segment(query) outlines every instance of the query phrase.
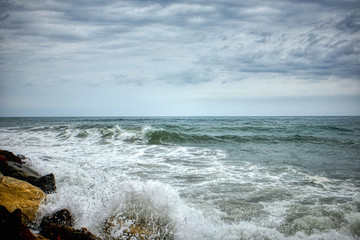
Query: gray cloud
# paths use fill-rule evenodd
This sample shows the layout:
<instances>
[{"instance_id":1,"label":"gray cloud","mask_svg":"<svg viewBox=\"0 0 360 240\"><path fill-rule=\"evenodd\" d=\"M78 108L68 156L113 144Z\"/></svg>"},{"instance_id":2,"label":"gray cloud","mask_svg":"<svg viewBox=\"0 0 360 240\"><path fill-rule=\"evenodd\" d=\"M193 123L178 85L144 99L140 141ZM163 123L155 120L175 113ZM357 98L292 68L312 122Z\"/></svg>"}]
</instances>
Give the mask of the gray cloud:
<instances>
[{"instance_id":1,"label":"gray cloud","mask_svg":"<svg viewBox=\"0 0 360 240\"><path fill-rule=\"evenodd\" d=\"M359 10L353 12L348 15L342 20L337 24L337 28L344 31L349 31L352 33L358 32L360 29L360 12Z\"/></svg>"},{"instance_id":2,"label":"gray cloud","mask_svg":"<svg viewBox=\"0 0 360 240\"><path fill-rule=\"evenodd\" d=\"M0 16L0 21L2 21L6 19L11 15L9 14L7 14L5 15L1 17Z\"/></svg>"},{"instance_id":3,"label":"gray cloud","mask_svg":"<svg viewBox=\"0 0 360 240\"><path fill-rule=\"evenodd\" d=\"M141 0L129 1L99 0L61 1L57 0L47 1L30 0L32 1L0 1L0 83L2 89L14 89L20 86L58 86L73 85L119 87L128 86L139 87L159 85L190 86L195 89L201 85L215 83L227 84L247 80L260 81L267 78L291 79L302 80L306 85L308 81L330 82L334 79L340 82L344 79L360 81L360 2L356 0L324 0L318 1L302 0L284 1L280 0L268 1L259 0L251 1L220 0L176 1L145 1Z\"/></svg>"},{"instance_id":4,"label":"gray cloud","mask_svg":"<svg viewBox=\"0 0 360 240\"><path fill-rule=\"evenodd\" d=\"M5 23L1 24L1 30L4 34L3 45L15 40L14 49L17 44L35 58L35 52L56 46L65 50L57 56L64 55L69 58L66 54L83 55L100 52L105 49L112 50L126 49L135 54L137 50L145 54L152 54L151 44L162 44L166 47L187 49L198 56L197 64L202 61L219 63L219 56L223 65L233 68L237 64L244 66L243 71L251 72L260 70L273 72L276 64L279 72L289 71L288 67L297 64L299 69L309 66L316 66L315 62L330 69L333 66L348 64L345 68L351 71L351 65L356 67L359 44L359 37L353 34L359 30L359 9L348 14L348 7L357 6L356 0L340 4L336 1L320 1L316 3L309 1L272 1L271 3L260 1L253 3L240 3L236 1L187 3L179 1L170 3L166 1L93 1L84 3L80 1L43 2L34 1L21 3L5 2L3 7ZM63 47L66 43L83 44L73 49L70 45ZM341 18L337 21L331 19L334 14ZM354 68L353 75L359 74ZM349 32L341 37L343 31ZM340 74L340 70L331 74ZM217 36L224 40L218 41ZM201 40L195 35L202 36ZM349 58L345 62L342 58ZM189 46L190 42L195 44Z\"/></svg>"},{"instance_id":5,"label":"gray cloud","mask_svg":"<svg viewBox=\"0 0 360 240\"><path fill-rule=\"evenodd\" d=\"M173 73L163 74L163 75L159 77L159 80L172 84L197 84L212 81L216 74L212 72L211 69L206 69L194 68L187 70Z\"/></svg>"}]
</instances>

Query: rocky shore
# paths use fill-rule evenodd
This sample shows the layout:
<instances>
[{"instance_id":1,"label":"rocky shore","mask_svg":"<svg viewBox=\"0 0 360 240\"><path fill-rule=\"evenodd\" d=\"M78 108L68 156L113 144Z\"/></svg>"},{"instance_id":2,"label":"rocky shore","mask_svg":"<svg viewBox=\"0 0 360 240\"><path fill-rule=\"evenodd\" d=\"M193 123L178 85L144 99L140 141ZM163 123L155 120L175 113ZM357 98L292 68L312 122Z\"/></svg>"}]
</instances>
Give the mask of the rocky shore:
<instances>
[{"instance_id":1,"label":"rocky shore","mask_svg":"<svg viewBox=\"0 0 360 240\"><path fill-rule=\"evenodd\" d=\"M81 240L94 240L99 238L84 228L78 229L73 228L74 222L72 215L68 210L64 209L57 212L50 216L45 216L41 222L40 227L35 227L34 222L36 220L39 207L46 199L46 195L56 192L56 186L55 177L52 173L42 176L24 164L25 157L20 155L15 155L11 152L0 149L0 239L9 240L26 239L33 240L37 239L64 240L76 239ZM32 232L39 232L37 235Z\"/></svg>"},{"instance_id":2,"label":"rocky shore","mask_svg":"<svg viewBox=\"0 0 360 240\"><path fill-rule=\"evenodd\" d=\"M25 164L27 157L20 155L16 155L11 152L4 150L0 150L0 239L7 240L18 240L22 239L37 240L45 239L54 240L69 240L73 239L80 240L100 240L100 238L89 231L86 228L74 229L74 219L69 210L63 209L41 219L40 220L38 212L40 205L45 203L48 194L56 193L56 184L55 177L52 173L42 176ZM141 223L136 223L136 220L127 219L117 216L112 216L104 222L102 231L105 239L137 239L141 240L152 239L169 239L164 234L160 237L160 231L156 228L151 228L145 224ZM122 233L116 237L112 236L112 232L117 230L119 227Z\"/></svg>"}]
</instances>

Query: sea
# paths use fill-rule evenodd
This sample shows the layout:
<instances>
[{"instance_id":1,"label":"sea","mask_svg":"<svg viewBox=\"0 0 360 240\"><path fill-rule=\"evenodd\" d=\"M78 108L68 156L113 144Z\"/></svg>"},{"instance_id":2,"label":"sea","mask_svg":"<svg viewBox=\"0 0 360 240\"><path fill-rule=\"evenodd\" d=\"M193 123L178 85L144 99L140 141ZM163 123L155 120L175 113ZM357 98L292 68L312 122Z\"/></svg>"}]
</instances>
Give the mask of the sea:
<instances>
[{"instance_id":1,"label":"sea","mask_svg":"<svg viewBox=\"0 0 360 240\"><path fill-rule=\"evenodd\" d=\"M26 156L25 163L41 174L55 173L57 192L49 195L39 210L39 218L65 208L73 214L76 228L84 227L103 239L138 239L129 235L128 229L131 224L142 226L149 239L215 239L360 239L360 117L66 117L62 118L0 118L0 148Z\"/></svg>"}]
</instances>

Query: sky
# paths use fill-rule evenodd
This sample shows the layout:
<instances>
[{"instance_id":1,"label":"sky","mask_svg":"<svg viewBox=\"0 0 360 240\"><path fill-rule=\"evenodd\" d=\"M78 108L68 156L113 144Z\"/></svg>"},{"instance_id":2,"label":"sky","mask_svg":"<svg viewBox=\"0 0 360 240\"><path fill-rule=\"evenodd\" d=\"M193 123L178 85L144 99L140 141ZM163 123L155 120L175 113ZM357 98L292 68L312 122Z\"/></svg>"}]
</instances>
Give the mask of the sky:
<instances>
[{"instance_id":1,"label":"sky","mask_svg":"<svg viewBox=\"0 0 360 240\"><path fill-rule=\"evenodd\" d=\"M242 1L238 0L195 0L191 1L139 0L124 1L98 0L0 0L0 117L19 116L229 116L360 115L360 0L271 0Z\"/></svg>"}]
</instances>

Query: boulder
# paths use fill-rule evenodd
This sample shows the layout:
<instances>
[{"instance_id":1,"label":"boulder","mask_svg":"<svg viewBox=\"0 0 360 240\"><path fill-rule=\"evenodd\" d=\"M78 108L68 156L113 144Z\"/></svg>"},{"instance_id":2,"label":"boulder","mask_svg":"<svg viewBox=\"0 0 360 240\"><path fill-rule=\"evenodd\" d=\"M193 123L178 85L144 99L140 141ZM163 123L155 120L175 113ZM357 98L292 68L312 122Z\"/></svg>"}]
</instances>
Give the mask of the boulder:
<instances>
[{"instance_id":1,"label":"boulder","mask_svg":"<svg viewBox=\"0 0 360 240\"><path fill-rule=\"evenodd\" d=\"M56 183L54 175L51 173L49 174L36 179L32 182L30 182L34 185L38 187L46 193L54 193L56 190Z\"/></svg>"},{"instance_id":2,"label":"boulder","mask_svg":"<svg viewBox=\"0 0 360 240\"><path fill-rule=\"evenodd\" d=\"M23 155L19 154L15 155L21 159L21 160L25 160L27 158Z\"/></svg>"},{"instance_id":3,"label":"boulder","mask_svg":"<svg viewBox=\"0 0 360 240\"><path fill-rule=\"evenodd\" d=\"M41 234L34 234L34 235L36 239L37 240L49 240L49 239L44 237L44 236L39 235Z\"/></svg>"},{"instance_id":4,"label":"boulder","mask_svg":"<svg viewBox=\"0 0 360 240\"><path fill-rule=\"evenodd\" d=\"M6 157L5 158L8 162L12 161L10 162L16 162L22 164L22 162L21 158L15 155L11 152L3 150L0 150L0 156Z\"/></svg>"},{"instance_id":5,"label":"boulder","mask_svg":"<svg viewBox=\"0 0 360 240\"><path fill-rule=\"evenodd\" d=\"M0 169L2 173L6 176L8 176L29 182L30 183L35 186L39 187L41 189L46 193L52 193L56 191L56 187L55 178L53 174L52 173L41 177L41 175L27 166L16 162L5 162L0 160Z\"/></svg>"},{"instance_id":6,"label":"boulder","mask_svg":"<svg viewBox=\"0 0 360 240\"><path fill-rule=\"evenodd\" d=\"M111 239L114 233L120 236L125 239L137 239L141 240L150 239L155 235L161 231L158 229L154 229L149 225L138 223L133 219L127 219L124 217L114 215L106 220L102 230L105 236ZM166 235L158 239L168 239ZM168 238L172 239L171 237Z\"/></svg>"},{"instance_id":7,"label":"boulder","mask_svg":"<svg viewBox=\"0 0 360 240\"><path fill-rule=\"evenodd\" d=\"M73 229L74 221L72 216L68 209L62 209L51 216L47 216L42 219L40 226L41 229L40 234L45 237L50 239L63 240L73 239L84 240L95 240L100 239L84 228L78 229Z\"/></svg>"},{"instance_id":8,"label":"boulder","mask_svg":"<svg viewBox=\"0 0 360 240\"><path fill-rule=\"evenodd\" d=\"M27 227L22 220L23 214L20 209L16 209L11 214L6 207L0 205L0 239L9 240L20 240L25 239L32 240L36 240L36 238Z\"/></svg>"},{"instance_id":9,"label":"boulder","mask_svg":"<svg viewBox=\"0 0 360 240\"><path fill-rule=\"evenodd\" d=\"M80 229L76 229L69 227L65 227L54 223L50 223L42 228L40 232L41 235L51 240L74 240L72 239L81 240L99 240L101 239L97 237L86 229L84 228Z\"/></svg>"},{"instance_id":10,"label":"boulder","mask_svg":"<svg viewBox=\"0 0 360 240\"><path fill-rule=\"evenodd\" d=\"M0 170L1 172L8 167L8 164L5 156L1 155L0 156Z\"/></svg>"},{"instance_id":11,"label":"boulder","mask_svg":"<svg viewBox=\"0 0 360 240\"><path fill-rule=\"evenodd\" d=\"M70 212L66 209L62 209L51 216L47 216L43 218L40 227L41 229L40 234L45 237L51 240L68 240L72 239L83 240L98 240L99 238L84 228L78 229L73 229L74 222L73 218Z\"/></svg>"},{"instance_id":12,"label":"boulder","mask_svg":"<svg viewBox=\"0 0 360 240\"><path fill-rule=\"evenodd\" d=\"M37 187L30 184L24 181L10 177L4 176L0 172L0 204L6 207L8 211L12 212L16 210L16 209L20 209L23 214L27 217L28 221L34 221L40 204L45 199L45 195L43 191Z\"/></svg>"},{"instance_id":13,"label":"boulder","mask_svg":"<svg viewBox=\"0 0 360 240\"><path fill-rule=\"evenodd\" d=\"M27 166L19 163L13 162L8 162L7 164L7 168L3 169L3 171L2 171L5 176L9 176L15 178L26 181L32 181L36 179L41 177L41 175Z\"/></svg>"},{"instance_id":14,"label":"boulder","mask_svg":"<svg viewBox=\"0 0 360 240\"><path fill-rule=\"evenodd\" d=\"M42 228L50 224L50 223L54 223L65 227L73 227L74 223L73 217L72 216L68 209L62 209L51 216L47 216L43 218L40 226Z\"/></svg>"}]
</instances>

